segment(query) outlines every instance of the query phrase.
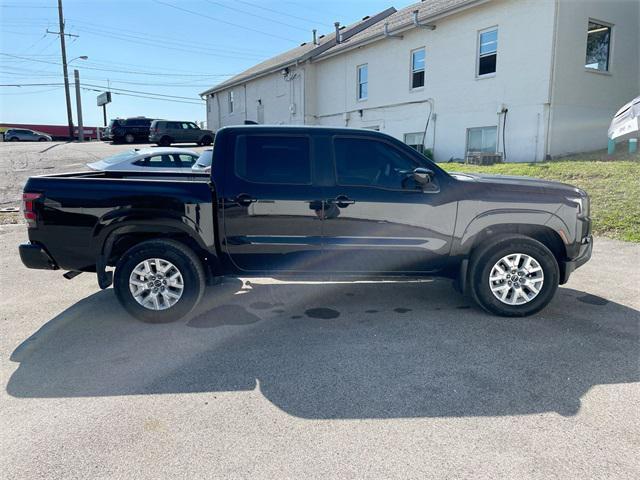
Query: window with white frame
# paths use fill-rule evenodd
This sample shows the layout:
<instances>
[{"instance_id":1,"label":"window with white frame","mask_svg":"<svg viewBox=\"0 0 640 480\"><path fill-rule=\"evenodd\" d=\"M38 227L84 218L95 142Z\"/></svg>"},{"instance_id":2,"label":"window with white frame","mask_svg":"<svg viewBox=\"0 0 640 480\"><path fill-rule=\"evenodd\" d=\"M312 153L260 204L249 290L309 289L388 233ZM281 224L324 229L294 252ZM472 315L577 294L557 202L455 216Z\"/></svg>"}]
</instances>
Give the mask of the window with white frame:
<instances>
[{"instance_id":1,"label":"window with white frame","mask_svg":"<svg viewBox=\"0 0 640 480\"><path fill-rule=\"evenodd\" d=\"M357 96L358 100L364 100L368 98L368 65L364 64L357 67L357 77L358 81L357 90Z\"/></svg>"},{"instance_id":2,"label":"window with white frame","mask_svg":"<svg viewBox=\"0 0 640 480\"><path fill-rule=\"evenodd\" d=\"M230 114L234 112L234 91L232 90L231 89L228 93L228 110Z\"/></svg>"},{"instance_id":3,"label":"window with white frame","mask_svg":"<svg viewBox=\"0 0 640 480\"><path fill-rule=\"evenodd\" d=\"M423 142L424 136L424 132L418 132L414 133L408 133L404 135L404 143L421 153L425 153L425 147Z\"/></svg>"},{"instance_id":4,"label":"window with white frame","mask_svg":"<svg viewBox=\"0 0 640 480\"><path fill-rule=\"evenodd\" d=\"M492 28L480 31L478 35L478 51L477 76L482 76L496 73L498 41L498 27L492 27Z\"/></svg>"},{"instance_id":5,"label":"window with white frame","mask_svg":"<svg viewBox=\"0 0 640 480\"><path fill-rule=\"evenodd\" d=\"M587 36L586 56L585 67L591 69L605 72L609 71L610 58L610 50L612 27L589 19L588 25Z\"/></svg>"},{"instance_id":6,"label":"window with white frame","mask_svg":"<svg viewBox=\"0 0 640 480\"><path fill-rule=\"evenodd\" d=\"M488 126L490 127L468 128L467 133L467 152L474 152L495 153L497 148L497 126Z\"/></svg>"},{"instance_id":7,"label":"window with white frame","mask_svg":"<svg viewBox=\"0 0 640 480\"><path fill-rule=\"evenodd\" d=\"M421 48L411 52L411 88L413 89L423 87L425 84L425 48Z\"/></svg>"}]
</instances>

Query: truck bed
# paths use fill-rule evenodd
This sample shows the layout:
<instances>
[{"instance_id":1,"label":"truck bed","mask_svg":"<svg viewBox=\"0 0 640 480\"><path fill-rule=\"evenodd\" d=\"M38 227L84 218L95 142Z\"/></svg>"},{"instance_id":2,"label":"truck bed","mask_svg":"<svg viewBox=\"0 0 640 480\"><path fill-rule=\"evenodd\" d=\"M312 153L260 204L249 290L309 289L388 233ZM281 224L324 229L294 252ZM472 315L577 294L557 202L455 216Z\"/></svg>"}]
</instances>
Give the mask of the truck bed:
<instances>
[{"instance_id":1,"label":"truck bed","mask_svg":"<svg viewBox=\"0 0 640 480\"><path fill-rule=\"evenodd\" d=\"M25 186L25 192L39 193L43 196L36 202L37 225L29 230L29 239L33 244L46 243L47 252L58 267L66 270L93 271L107 238L113 231L126 229L128 224L142 225L150 231L161 223L163 231L172 230L185 233L196 238L203 248L214 249L213 206L214 200L209 175L205 173L168 174L152 172L141 174L126 172L98 172L88 171L38 176L30 178Z\"/></svg>"}]
</instances>

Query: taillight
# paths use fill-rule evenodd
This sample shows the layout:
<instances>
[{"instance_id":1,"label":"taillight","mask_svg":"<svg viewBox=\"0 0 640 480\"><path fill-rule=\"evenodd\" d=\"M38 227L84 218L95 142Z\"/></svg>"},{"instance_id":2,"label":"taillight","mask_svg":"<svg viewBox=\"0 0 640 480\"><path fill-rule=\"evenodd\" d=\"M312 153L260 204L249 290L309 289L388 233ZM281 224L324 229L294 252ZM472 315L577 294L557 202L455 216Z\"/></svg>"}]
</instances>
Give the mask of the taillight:
<instances>
[{"instance_id":1,"label":"taillight","mask_svg":"<svg viewBox=\"0 0 640 480\"><path fill-rule=\"evenodd\" d=\"M35 227L37 222L37 215L34 208L35 201L42 197L42 193L23 193L23 199L22 206L23 214L29 228Z\"/></svg>"}]
</instances>

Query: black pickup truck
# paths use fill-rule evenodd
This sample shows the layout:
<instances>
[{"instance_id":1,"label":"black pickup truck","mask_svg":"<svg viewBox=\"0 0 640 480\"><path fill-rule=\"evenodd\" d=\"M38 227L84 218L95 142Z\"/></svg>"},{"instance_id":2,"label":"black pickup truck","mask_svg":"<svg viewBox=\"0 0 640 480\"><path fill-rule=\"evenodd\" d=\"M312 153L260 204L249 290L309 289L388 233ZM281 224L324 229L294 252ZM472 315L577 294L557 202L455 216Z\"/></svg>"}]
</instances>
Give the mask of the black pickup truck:
<instances>
[{"instance_id":1,"label":"black pickup truck","mask_svg":"<svg viewBox=\"0 0 640 480\"><path fill-rule=\"evenodd\" d=\"M25 185L23 204L30 242L19 247L22 260L28 268L68 270L67 279L81 272L96 272L100 289L113 285L117 297L127 311L143 321L160 322L178 319L190 312L201 298L207 281L221 275L256 276L441 276L455 279L454 285L491 313L507 316L527 316L547 306L559 285L567 281L572 271L590 259L592 248L588 195L573 186L526 178L457 174L449 174L421 154L392 137L374 131L316 127L239 126L224 128L217 133L211 174L139 174L112 172L82 172L31 177Z\"/></svg>"}]
</instances>

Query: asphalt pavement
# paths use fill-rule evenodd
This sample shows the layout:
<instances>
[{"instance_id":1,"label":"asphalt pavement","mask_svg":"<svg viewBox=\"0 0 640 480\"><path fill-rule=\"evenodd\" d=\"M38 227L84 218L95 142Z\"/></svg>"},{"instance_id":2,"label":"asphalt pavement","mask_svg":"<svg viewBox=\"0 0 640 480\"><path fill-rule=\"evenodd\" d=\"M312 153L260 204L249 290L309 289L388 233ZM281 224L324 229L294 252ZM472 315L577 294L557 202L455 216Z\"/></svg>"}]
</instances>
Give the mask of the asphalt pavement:
<instances>
[{"instance_id":1,"label":"asphalt pavement","mask_svg":"<svg viewBox=\"0 0 640 480\"><path fill-rule=\"evenodd\" d=\"M0 461L4 478L278 478L456 478L625 479L640 478L640 291L640 245L596 238L593 260L576 272L545 311L527 319L504 319L484 313L441 280L414 282L305 282L228 278L207 290L202 306L188 318L172 324L147 325L130 318L118 304L111 289L99 291L94 275L84 274L68 282L57 272L28 270L21 265L15 247L26 238L24 225L0 226L0 382Z\"/></svg>"}]
</instances>

